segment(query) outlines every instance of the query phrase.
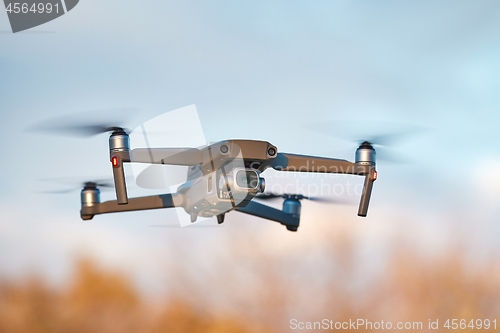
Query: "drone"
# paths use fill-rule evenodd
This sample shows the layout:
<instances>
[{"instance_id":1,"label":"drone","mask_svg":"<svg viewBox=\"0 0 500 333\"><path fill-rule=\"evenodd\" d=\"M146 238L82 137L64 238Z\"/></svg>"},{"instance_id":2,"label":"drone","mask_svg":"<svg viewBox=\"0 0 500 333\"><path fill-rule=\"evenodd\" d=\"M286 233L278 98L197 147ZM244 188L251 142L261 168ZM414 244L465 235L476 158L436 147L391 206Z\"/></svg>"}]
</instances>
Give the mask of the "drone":
<instances>
[{"instance_id":1,"label":"drone","mask_svg":"<svg viewBox=\"0 0 500 333\"><path fill-rule=\"evenodd\" d=\"M365 140L356 150L354 163L346 160L285 153L279 152L277 147L265 141L249 140L226 140L211 144L203 148L130 148L130 136L123 127L107 127L102 132L111 132L109 139L110 162L113 173L116 200L100 202L99 183L86 182L81 192L81 209L80 213L82 220L90 220L97 215L112 213L182 207L194 223L200 217L216 217L219 224L224 222L225 214L236 211L277 222L285 226L290 231L297 231L300 222L301 200L309 197L296 194L279 195L284 198L282 210L259 203L255 199L277 196L264 194L265 180L261 175L268 167L281 172L301 172L346 174L364 177L364 184L357 215L366 218L374 181L377 179L376 162L376 152L371 143ZM188 167L187 180L177 188L175 193L129 198L124 169L124 163L140 163L184 166Z\"/></svg>"}]
</instances>

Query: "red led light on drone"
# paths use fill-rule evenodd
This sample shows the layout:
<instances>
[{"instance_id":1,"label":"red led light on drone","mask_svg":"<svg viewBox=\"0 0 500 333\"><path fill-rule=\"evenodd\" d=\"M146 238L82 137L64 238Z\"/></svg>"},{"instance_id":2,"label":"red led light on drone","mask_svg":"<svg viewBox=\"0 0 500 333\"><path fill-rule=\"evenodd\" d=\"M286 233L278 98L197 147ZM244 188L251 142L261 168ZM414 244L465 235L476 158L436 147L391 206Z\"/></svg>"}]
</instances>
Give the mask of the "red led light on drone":
<instances>
[{"instance_id":1,"label":"red led light on drone","mask_svg":"<svg viewBox=\"0 0 500 333\"><path fill-rule=\"evenodd\" d=\"M377 179L378 175L377 171L374 170L372 176L372 180L375 181Z\"/></svg>"},{"instance_id":2,"label":"red led light on drone","mask_svg":"<svg viewBox=\"0 0 500 333\"><path fill-rule=\"evenodd\" d=\"M117 156L114 156L111 158L112 166L116 168L117 167L119 167L119 160Z\"/></svg>"}]
</instances>

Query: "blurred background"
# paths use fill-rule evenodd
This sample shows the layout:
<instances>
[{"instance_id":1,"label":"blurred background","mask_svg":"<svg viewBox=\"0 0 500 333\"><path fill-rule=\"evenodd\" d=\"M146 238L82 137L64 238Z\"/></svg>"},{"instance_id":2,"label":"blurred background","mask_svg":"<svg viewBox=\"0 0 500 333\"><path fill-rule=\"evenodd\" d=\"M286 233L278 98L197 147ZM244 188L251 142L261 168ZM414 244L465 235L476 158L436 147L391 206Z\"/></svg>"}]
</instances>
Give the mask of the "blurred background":
<instances>
[{"instance_id":1,"label":"blurred background","mask_svg":"<svg viewBox=\"0 0 500 333\"><path fill-rule=\"evenodd\" d=\"M441 332L446 319L500 320L500 262L498 240L500 233L500 155L496 140L500 122L500 4L496 1L237 1L168 1L148 0L138 2L83 0L70 13L34 29L12 35L6 13L0 10L0 152L0 332L290 332L292 319L300 322L357 320L423 323L424 332L429 321L439 320ZM106 134L84 139L39 134L25 129L49 118L85 113L120 114L123 107L136 110L127 114L138 124L163 113L195 103L207 142L233 138L266 140L286 152L353 159L356 143L348 140L372 133L419 129L419 133L396 142L389 148L397 163L380 160L368 218L357 218L357 206L303 201L301 225L295 234L279 224L233 212L221 227L177 228L176 211L153 211L98 216L90 221L80 221L79 191L63 194L46 194L41 191L64 189L66 185L39 181L48 178L89 180L111 176ZM280 184L307 193L309 183L333 188L347 179L319 175L278 174L264 173L269 185ZM356 203L360 195L343 192L338 197ZM130 196L138 195L142 190L130 187ZM103 200L113 199L113 192L104 192ZM355 186L363 181L354 177L348 179ZM269 204L280 207L279 199Z\"/></svg>"}]
</instances>

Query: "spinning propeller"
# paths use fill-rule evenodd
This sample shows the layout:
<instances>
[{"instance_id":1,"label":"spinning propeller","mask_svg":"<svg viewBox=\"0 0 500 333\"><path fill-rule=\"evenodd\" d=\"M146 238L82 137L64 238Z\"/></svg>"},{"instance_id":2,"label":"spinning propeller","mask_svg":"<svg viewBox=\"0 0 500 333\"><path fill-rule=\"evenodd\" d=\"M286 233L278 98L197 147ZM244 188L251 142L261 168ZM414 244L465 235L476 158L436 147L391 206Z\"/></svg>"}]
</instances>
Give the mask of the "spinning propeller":
<instances>
[{"instance_id":1,"label":"spinning propeller","mask_svg":"<svg viewBox=\"0 0 500 333\"><path fill-rule=\"evenodd\" d=\"M130 162L130 146L128 132L122 124L129 121L135 109L108 109L81 113L71 114L50 119L36 124L30 127L29 130L69 136L91 137L101 133L112 132L109 140L110 158L113 172L115 188L118 204L127 204L128 202L123 162Z\"/></svg>"},{"instance_id":2,"label":"spinning propeller","mask_svg":"<svg viewBox=\"0 0 500 333\"><path fill-rule=\"evenodd\" d=\"M265 194L257 194L256 197L258 199L262 199L264 200L280 198L286 199L299 200L306 200L318 202L323 202L328 203L337 202L335 199L322 197L309 196L305 196L300 194L283 194L271 193L267 194L263 193Z\"/></svg>"},{"instance_id":3,"label":"spinning propeller","mask_svg":"<svg viewBox=\"0 0 500 333\"><path fill-rule=\"evenodd\" d=\"M129 108L122 108L120 109L110 109L90 111L60 116L45 120L28 127L29 131L54 134L58 135L78 137L91 137L102 133L113 132L129 132L129 129L125 128L125 123L130 124L130 119L137 110Z\"/></svg>"},{"instance_id":4,"label":"spinning propeller","mask_svg":"<svg viewBox=\"0 0 500 333\"><path fill-rule=\"evenodd\" d=\"M428 129L420 126L398 123L394 123L353 121L352 122L346 121L331 122L327 121L325 122L310 124L308 128L325 135L335 138L355 143L360 146L376 148L377 160L395 163L408 163L412 161L411 157L393 148L413 137L423 134Z\"/></svg>"},{"instance_id":5,"label":"spinning propeller","mask_svg":"<svg viewBox=\"0 0 500 333\"><path fill-rule=\"evenodd\" d=\"M66 184L71 183L71 187L66 189L56 190L41 191L39 192L44 193L61 194L68 193L83 189L99 189L110 190L114 188L114 184L110 181L106 179L90 181L80 182L78 186L74 186L74 181L70 179L43 179L40 181L49 182L63 183Z\"/></svg>"}]
</instances>

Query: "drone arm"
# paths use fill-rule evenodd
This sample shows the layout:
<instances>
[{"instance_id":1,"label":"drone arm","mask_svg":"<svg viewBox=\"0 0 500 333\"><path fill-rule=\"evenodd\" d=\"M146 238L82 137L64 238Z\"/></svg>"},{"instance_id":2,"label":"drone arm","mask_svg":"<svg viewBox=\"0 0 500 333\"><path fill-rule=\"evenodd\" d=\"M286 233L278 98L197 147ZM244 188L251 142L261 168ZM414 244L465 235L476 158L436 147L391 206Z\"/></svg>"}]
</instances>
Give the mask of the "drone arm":
<instances>
[{"instance_id":1,"label":"drone arm","mask_svg":"<svg viewBox=\"0 0 500 333\"><path fill-rule=\"evenodd\" d=\"M244 207L237 207L236 210L240 212L270 220L280 223L288 227L293 227L297 228L299 225L300 218L295 215L286 213L280 210L252 201L251 201Z\"/></svg>"},{"instance_id":2,"label":"drone arm","mask_svg":"<svg viewBox=\"0 0 500 333\"><path fill-rule=\"evenodd\" d=\"M184 165L188 166L195 165L202 163L206 160L204 152L198 149L192 148L136 148L131 151L131 162L174 165Z\"/></svg>"},{"instance_id":3,"label":"drone arm","mask_svg":"<svg viewBox=\"0 0 500 333\"><path fill-rule=\"evenodd\" d=\"M91 219L94 215L121 212L132 211L147 210L167 208L172 208L182 206L183 202L183 196L176 194L164 194L162 195L158 195L135 198L130 198L127 205L120 205L116 200L108 201L101 203L95 203L89 206L82 206L81 215L83 220Z\"/></svg>"},{"instance_id":4,"label":"drone arm","mask_svg":"<svg viewBox=\"0 0 500 333\"><path fill-rule=\"evenodd\" d=\"M279 171L309 172L324 173L357 174L363 174L364 166L345 160L311 156L282 153L278 153L278 155L271 165L271 167Z\"/></svg>"},{"instance_id":5,"label":"drone arm","mask_svg":"<svg viewBox=\"0 0 500 333\"><path fill-rule=\"evenodd\" d=\"M271 167L279 171L313 172L322 173L335 173L357 175L364 176L365 178L363 191L360 202L358 212L358 216L366 218L374 181L376 180L377 175L374 164L362 164L350 162L346 160L292 154L280 153L272 163Z\"/></svg>"}]
</instances>

